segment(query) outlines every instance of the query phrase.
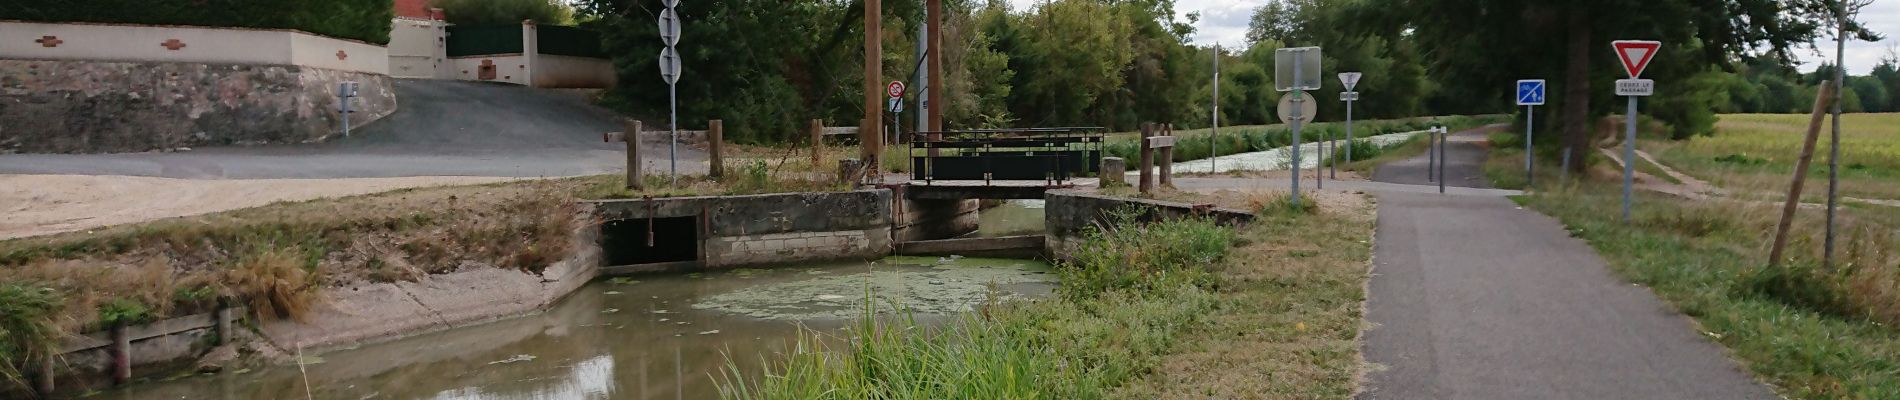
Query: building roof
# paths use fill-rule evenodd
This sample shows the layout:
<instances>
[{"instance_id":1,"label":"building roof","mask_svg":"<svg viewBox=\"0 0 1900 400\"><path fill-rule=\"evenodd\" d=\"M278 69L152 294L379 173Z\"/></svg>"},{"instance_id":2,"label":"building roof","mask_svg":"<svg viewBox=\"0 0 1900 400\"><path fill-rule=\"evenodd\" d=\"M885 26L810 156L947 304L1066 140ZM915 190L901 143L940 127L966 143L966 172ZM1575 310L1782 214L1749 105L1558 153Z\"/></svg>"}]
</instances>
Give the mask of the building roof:
<instances>
[{"instance_id":1,"label":"building roof","mask_svg":"<svg viewBox=\"0 0 1900 400\"><path fill-rule=\"evenodd\" d=\"M426 19L432 19L432 14L428 5L429 0L395 0L394 4L396 16Z\"/></svg>"}]
</instances>

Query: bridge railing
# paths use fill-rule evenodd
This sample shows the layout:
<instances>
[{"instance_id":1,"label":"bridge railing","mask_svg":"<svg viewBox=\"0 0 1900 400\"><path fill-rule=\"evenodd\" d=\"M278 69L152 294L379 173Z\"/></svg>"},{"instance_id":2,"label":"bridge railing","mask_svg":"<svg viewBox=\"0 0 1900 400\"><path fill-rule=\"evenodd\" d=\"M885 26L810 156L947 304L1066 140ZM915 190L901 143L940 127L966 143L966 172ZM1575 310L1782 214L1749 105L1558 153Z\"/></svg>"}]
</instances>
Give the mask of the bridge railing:
<instances>
[{"instance_id":1,"label":"bridge railing","mask_svg":"<svg viewBox=\"0 0 1900 400\"><path fill-rule=\"evenodd\" d=\"M985 129L913 133L909 141L912 179L929 183L936 180L968 181L1021 180L1039 180L1051 185L1067 181L1079 175L1099 172L1106 129L1098 127L1058 127L1046 128Z\"/></svg>"}]
</instances>

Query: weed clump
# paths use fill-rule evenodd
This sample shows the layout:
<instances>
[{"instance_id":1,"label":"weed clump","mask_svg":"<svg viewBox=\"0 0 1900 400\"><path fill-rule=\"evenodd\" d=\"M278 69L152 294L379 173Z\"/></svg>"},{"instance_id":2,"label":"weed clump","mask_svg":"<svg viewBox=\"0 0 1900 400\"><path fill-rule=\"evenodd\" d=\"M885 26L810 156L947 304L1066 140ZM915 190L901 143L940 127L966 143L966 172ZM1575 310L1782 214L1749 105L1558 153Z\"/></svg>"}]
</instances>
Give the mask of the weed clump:
<instances>
[{"instance_id":1,"label":"weed clump","mask_svg":"<svg viewBox=\"0 0 1900 400\"><path fill-rule=\"evenodd\" d=\"M51 288L34 286L17 283L0 284L0 381L26 386L24 372L48 357L53 357L58 350L58 340L63 334L55 320L64 303L59 292Z\"/></svg>"}]
</instances>

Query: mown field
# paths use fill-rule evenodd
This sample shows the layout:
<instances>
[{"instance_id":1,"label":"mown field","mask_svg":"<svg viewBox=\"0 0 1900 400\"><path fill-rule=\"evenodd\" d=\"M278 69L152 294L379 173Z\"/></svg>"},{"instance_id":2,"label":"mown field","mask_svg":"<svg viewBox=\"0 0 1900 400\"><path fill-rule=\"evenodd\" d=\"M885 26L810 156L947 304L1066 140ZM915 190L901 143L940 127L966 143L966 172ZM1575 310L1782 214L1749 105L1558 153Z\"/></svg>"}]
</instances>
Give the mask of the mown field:
<instances>
[{"instance_id":1,"label":"mown field","mask_svg":"<svg viewBox=\"0 0 1900 400\"><path fill-rule=\"evenodd\" d=\"M1682 141L1644 141L1641 146L1664 163L1683 172L1725 188L1747 191L1785 192L1799 155L1809 116L1797 114L1728 114L1720 116L1715 135ZM1842 142L1840 164L1841 194L1845 196L1881 199L1900 199L1900 113L1844 114L1842 121ZM1809 174L1812 179L1825 179L1828 147L1828 127L1825 122ZM1824 198L1825 185L1811 179L1806 197L1811 202Z\"/></svg>"}]
</instances>

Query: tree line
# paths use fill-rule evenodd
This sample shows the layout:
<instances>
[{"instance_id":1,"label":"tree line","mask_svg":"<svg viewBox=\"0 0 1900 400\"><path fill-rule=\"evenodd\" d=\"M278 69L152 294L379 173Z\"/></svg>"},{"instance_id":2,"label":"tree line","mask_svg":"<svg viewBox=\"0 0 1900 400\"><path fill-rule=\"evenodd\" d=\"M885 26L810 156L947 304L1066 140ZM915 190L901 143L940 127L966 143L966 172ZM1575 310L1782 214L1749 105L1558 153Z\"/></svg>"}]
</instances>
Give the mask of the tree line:
<instances>
[{"instance_id":1,"label":"tree line","mask_svg":"<svg viewBox=\"0 0 1900 400\"><path fill-rule=\"evenodd\" d=\"M1200 15L1188 12L1177 19L1173 0L1053 0L1014 10L1001 1L945 0L945 118L949 128L1024 126L1100 126L1126 131L1147 120L1196 127L1210 124L1215 60L1220 60L1220 118L1223 125L1276 123L1272 109L1280 94L1273 89L1273 50L1293 46L1322 46L1326 86L1313 95L1323 100L1337 99L1336 72L1363 71L1355 118L1504 112L1512 109L1511 87L1516 79L1543 78L1551 80L1546 132L1581 142L1599 118L1620 109L1609 84L1622 75L1608 42L1618 39L1659 39L1666 44L1644 77L1658 81L1658 95L1643 103L1644 112L1684 136L1711 132L1716 112L1784 112L1805 109L1820 73L1794 72L1792 55L1829 34L1830 0L1636 0L1499 2L1480 0L1278 0L1255 10L1244 47L1219 49L1189 43ZM855 125L862 112L862 3L853 1L703 0L680 6L684 73L678 88L680 118L688 127L705 119L724 118L732 139L749 142L782 142L799 137L806 120L818 118L833 126ZM656 59L661 47L655 25L661 0L579 0L575 5L582 24L603 33L604 47L614 58L621 82L604 102L637 115L666 115L667 87L658 77ZM915 83L917 27L923 23L923 0L884 0L883 77ZM1891 58L1871 75L1848 79L1849 111L1895 111L1900 81ZM1322 100L1320 120L1343 119L1343 103ZM1880 36L1850 24L1855 39L1878 40ZM916 109L913 103L903 119L906 128Z\"/></svg>"}]
</instances>

